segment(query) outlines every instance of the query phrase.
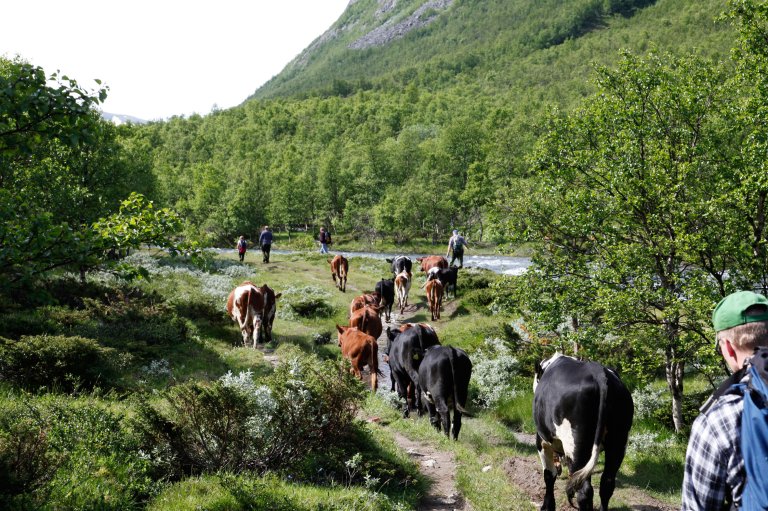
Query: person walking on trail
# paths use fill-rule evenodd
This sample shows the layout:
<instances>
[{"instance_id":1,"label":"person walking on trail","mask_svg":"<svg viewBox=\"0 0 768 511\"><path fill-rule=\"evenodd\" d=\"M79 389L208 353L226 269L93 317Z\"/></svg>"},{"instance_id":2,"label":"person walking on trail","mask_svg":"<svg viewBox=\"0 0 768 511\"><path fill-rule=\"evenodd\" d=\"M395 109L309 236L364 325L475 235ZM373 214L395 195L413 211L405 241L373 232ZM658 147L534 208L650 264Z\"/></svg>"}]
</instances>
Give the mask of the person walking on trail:
<instances>
[{"instance_id":1,"label":"person walking on trail","mask_svg":"<svg viewBox=\"0 0 768 511\"><path fill-rule=\"evenodd\" d=\"M268 226L264 226L259 239L259 245L262 251L263 255L263 263L269 263L270 252L273 241L273 235L271 231Z\"/></svg>"},{"instance_id":2,"label":"person walking on trail","mask_svg":"<svg viewBox=\"0 0 768 511\"><path fill-rule=\"evenodd\" d=\"M446 258L452 253L451 260L449 266L453 266L455 260L458 259L459 263L459 268L463 268L463 261L464 247L469 247L463 236L460 235L458 230L454 229L452 232L452 236L449 241L447 255L446 253Z\"/></svg>"},{"instance_id":3,"label":"person walking on trail","mask_svg":"<svg viewBox=\"0 0 768 511\"><path fill-rule=\"evenodd\" d=\"M319 236L318 240L319 240L321 246L320 251L321 254L325 254L329 253L328 246L332 245L332 241L330 233L326 231L325 227L321 227Z\"/></svg>"},{"instance_id":4,"label":"person walking on trail","mask_svg":"<svg viewBox=\"0 0 768 511\"><path fill-rule=\"evenodd\" d=\"M757 429L742 429L747 425L756 424L745 418L754 408L752 395L736 385L746 383L751 386L759 383L760 373L765 370L764 347L768 345L768 300L765 296L749 291L740 291L727 296L715 307L712 318L716 335L715 348L733 373L715 392L701 408L701 413L694 421L688 443L682 492L682 511L732 509L764 509L766 490L764 486L768 463L763 455L754 454L756 447L742 449L742 441L750 441ZM755 468L763 475L750 478L747 474L754 474ZM759 498L753 498L756 487ZM745 455L748 462L745 466Z\"/></svg>"},{"instance_id":5,"label":"person walking on trail","mask_svg":"<svg viewBox=\"0 0 768 511\"><path fill-rule=\"evenodd\" d=\"M238 241L236 246L239 256L240 263L241 262L245 261L244 260L247 249L247 242L244 236L242 235L241 235Z\"/></svg>"}]
</instances>

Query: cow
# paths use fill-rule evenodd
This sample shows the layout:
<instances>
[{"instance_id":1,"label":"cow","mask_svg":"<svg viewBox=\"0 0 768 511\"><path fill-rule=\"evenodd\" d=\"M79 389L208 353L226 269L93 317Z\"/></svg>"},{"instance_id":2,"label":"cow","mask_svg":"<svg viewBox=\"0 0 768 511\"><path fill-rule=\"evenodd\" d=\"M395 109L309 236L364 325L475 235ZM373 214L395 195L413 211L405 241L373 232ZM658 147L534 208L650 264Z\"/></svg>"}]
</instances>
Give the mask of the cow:
<instances>
[{"instance_id":1,"label":"cow","mask_svg":"<svg viewBox=\"0 0 768 511\"><path fill-rule=\"evenodd\" d=\"M536 427L536 444L542 464L546 489L541 511L555 511L554 483L558 472L553 460L555 453L566 460L570 475L565 487L570 504L576 493L579 510L593 510L593 489L591 483L591 475L597 463L600 450L604 450L605 456L599 491L602 511L606 511L615 487L615 478L623 460L634 412L633 400L630 393L615 372L595 362L578 360L558 354L537 365L534 383L533 416Z\"/></svg>"},{"instance_id":2,"label":"cow","mask_svg":"<svg viewBox=\"0 0 768 511\"><path fill-rule=\"evenodd\" d=\"M349 326L358 328L359 330L373 336L376 340L381 335L383 326L379 314L379 306L367 305L360 309L354 311L350 317Z\"/></svg>"},{"instance_id":3,"label":"cow","mask_svg":"<svg viewBox=\"0 0 768 511\"><path fill-rule=\"evenodd\" d=\"M273 324L276 313L276 306L277 300L281 297L282 293L275 294L274 290L270 288L267 284L265 284L259 288L264 298L264 311L262 324L265 342L272 342L272 332Z\"/></svg>"},{"instance_id":4,"label":"cow","mask_svg":"<svg viewBox=\"0 0 768 511\"><path fill-rule=\"evenodd\" d=\"M331 267L331 271L334 283L342 292L345 292L348 272L348 261L343 255L337 255L330 259L327 260Z\"/></svg>"},{"instance_id":5,"label":"cow","mask_svg":"<svg viewBox=\"0 0 768 511\"><path fill-rule=\"evenodd\" d=\"M381 302L380 304L381 308L385 314L385 318L388 323L391 319L391 312L395 297L394 282L392 279L381 279L375 286L375 291L381 295Z\"/></svg>"},{"instance_id":6,"label":"cow","mask_svg":"<svg viewBox=\"0 0 768 511\"><path fill-rule=\"evenodd\" d=\"M442 304L444 288L440 280L437 279L431 280L426 283L426 293L428 305L431 313L432 320L440 319L440 311Z\"/></svg>"},{"instance_id":7,"label":"cow","mask_svg":"<svg viewBox=\"0 0 768 511\"><path fill-rule=\"evenodd\" d=\"M412 281L412 272L404 271L395 276L395 289L397 296L398 306L402 315L406 306L407 306L408 296Z\"/></svg>"},{"instance_id":8,"label":"cow","mask_svg":"<svg viewBox=\"0 0 768 511\"><path fill-rule=\"evenodd\" d=\"M442 429L446 436L452 435L454 440L457 440L461 427L462 413L468 413L465 408L467 401L468 391L472 368L471 360L463 350L448 346L433 346L427 349L418 371L419 379L419 385L425 398L429 412L430 422L438 431ZM451 412L453 412L453 426L451 430Z\"/></svg>"},{"instance_id":9,"label":"cow","mask_svg":"<svg viewBox=\"0 0 768 511\"><path fill-rule=\"evenodd\" d=\"M400 398L404 398L405 402L403 413L404 418L409 416L412 404L420 416L422 412L421 401L421 393L418 387L418 370L425 352L428 347L441 344L434 329L426 324L409 324L401 326L401 332L394 332L388 327L386 332L389 342L385 352L390 366L391 377ZM412 400L409 405L409 396Z\"/></svg>"},{"instance_id":10,"label":"cow","mask_svg":"<svg viewBox=\"0 0 768 511\"><path fill-rule=\"evenodd\" d=\"M434 267L427 272L427 281L437 279L442 283L446 294L448 293L449 286L451 286L453 291L453 297L456 298L457 275L458 275L459 267L454 266L446 269L442 268Z\"/></svg>"},{"instance_id":11,"label":"cow","mask_svg":"<svg viewBox=\"0 0 768 511\"><path fill-rule=\"evenodd\" d=\"M412 272L412 261L408 256L399 255L391 259L384 259L388 262L392 264L392 272L393 276L395 276L403 272L403 271Z\"/></svg>"},{"instance_id":12,"label":"cow","mask_svg":"<svg viewBox=\"0 0 768 511\"><path fill-rule=\"evenodd\" d=\"M366 305L373 305L380 306L381 296L377 291L373 293L365 294L355 297L350 304L350 316L357 310L362 308Z\"/></svg>"},{"instance_id":13,"label":"cow","mask_svg":"<svg viewBox=\"0 0 768 511\"><path fill-rule=\"evenodd\" d=\"M362 380L362 370L365 365L368 365L371 379L371 391L375 393L378 387L378 375L381 373L378 367L378 345L375 338L353 327L342 327L337 324L336 326L338 333L338 344L341 348L342 356L350 360L351 364L351 372L356 376Z\"/></svg>"},{"instance_id":14,"label":"cow","mask_svg":"<svg viewBox=\"0 0 768 511\"><path fill-rule=\"evenodd\" d=\"M249 281L245 281L230 292L227 300L226 309L228 314L240 327L243 339L243 345L246 346L251 339L255 349L260 336L260 332L264 311L265 300L262 291Z\"/></svg>"},{"instance_id":15,"label":"cow","mask_svg":"<svg viewBox=\"0 0 768 511\"><path fill-rule=\"evenodd\" d=\"M428 272L431 268L435 267L442 268L449 268L448 260L442 256L426 256L421 258L417 258L416 262L420 263L420 270L423 272Z\"/></svg>"}]
</instances>

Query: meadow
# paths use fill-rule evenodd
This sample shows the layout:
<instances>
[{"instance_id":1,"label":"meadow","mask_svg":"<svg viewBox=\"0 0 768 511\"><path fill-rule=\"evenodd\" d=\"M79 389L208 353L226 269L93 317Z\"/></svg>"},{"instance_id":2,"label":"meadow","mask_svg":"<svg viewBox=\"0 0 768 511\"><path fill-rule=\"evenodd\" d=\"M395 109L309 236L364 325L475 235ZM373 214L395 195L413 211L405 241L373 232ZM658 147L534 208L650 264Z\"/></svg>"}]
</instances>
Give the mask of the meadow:
<instances>
[{"instance_id":1,"label":"meadow","mask_svg":"<svg viewBox=\"0 0 768 511\"><path fill-rule=\"evenodd\" d=\"M250 251L242 265L234 253L216 255L201 266L149 252L134 253L125 262L146 268L148 278L125 282L108 273L92 273L83 284L72 275L58 274L13 306L6 304L0 317L0 502L2 509L415 509L432 484L394 440L397 433L452 453L457 461L456 485L474 509L532 509L532 497L517 483L511 466L524 467L529 486L543 485L532 439L531 400L531 357L518 318L494 306L498 276L488 271L467 269L459 273L459 298L446 300L442 319L432 323L442 342L467 350L474 364L470 395L473 417L466 419L457 443L434 431L426 418L402 419L394 396L383 386L375 396L347 373L336 344L335 324L346 325L349 303L355 295L371 291L378 280L389 275L389 264L379 260L351 257L347 293L334 289L326 256L310 252L272 256L271 264L262 264L259 251ZM621 510L637 503L638 492L664 509L678 503L686 439L670 432L665 389L660 384L635 390L636 420L614 503ZM280 291L273 342L255 349L239 346L241 334L223 309L228 292L245 279ZM419 275L411 291L412 304L400 321L429 321Z\"/></svg>"}]
</instances>

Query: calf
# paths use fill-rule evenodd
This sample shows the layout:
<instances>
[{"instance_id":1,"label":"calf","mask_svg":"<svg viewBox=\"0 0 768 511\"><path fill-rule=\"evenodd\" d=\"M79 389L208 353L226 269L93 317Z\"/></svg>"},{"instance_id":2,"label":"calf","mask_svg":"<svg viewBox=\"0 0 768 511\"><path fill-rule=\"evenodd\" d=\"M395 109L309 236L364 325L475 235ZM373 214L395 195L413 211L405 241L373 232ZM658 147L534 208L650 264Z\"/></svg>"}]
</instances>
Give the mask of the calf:
<instances>
[{"instance_id":1,"label":"calf","mask_svg":"<svg viewBox=\"0 0 768 511\"><path fill-rule=\"evenodd\" d=\"M438 431L443 430L446 436L451 436L451 410L453 413L453 440L457 439L461 426L462 413L468 413L465 409L472 368L472 364L467 354L463 350L448 346L433 346L427 349L418 371L420 387L426 399L430 417L430 422Z\"/></svg>"},{"instance_id":2,"label":"calf","mask_svg":"<svg viewBox=\"0 0 768 511\"><path fill-rule=\"evenodd\" d=\"M358 328L359 330L373 336L376 340L382 334L382 323L379 314L379 306L367 305L360 309L354 311L350 318L350 322L349 326Z\"/></svg>"},{"instance_id":3,"label":"calf","mask_svg":"<svg viewBox=\"0 0 768 511\"><path fill-rule=\"evenodd\" d=\"M395 289L397 296L400 313L402 315L406 306L407 306L408 296L412 281L412 272L404 271L395 276Z\"/></svg>"},{"instance_id":4,"label":"calf","mask_svg":"<svg viewBox=\"0 0 768 511\"><path fill-rule=\"evenodd\" d=\"M355 297L350 304L350 316L357 310L362 308L366 305L373 305L380 306L381 297L379 293L375 292L374 293L366 294Z\"/></svg>"},{"instance_id":5,"label":"calf","mask_svg":"<svg viewBox=\"0 0 768 511\"><path fill-rule=\"evenodd\" d=\"M406 256L399 255L391 259L386 259L387 262L391 263L393 276L396 276L404 271L411 272L412 270L412 262L410 258Z\"/></svg>"},{"instance_id":6,"label":"calf","mask_svg":"<svg viewBox=\"0 0 768 511\"><path fill-rule=\"evenodd\" d=\"M578 510L593 510L593 489L591 483L591 475L596 466L601 448L606 452L600 484L601 511L606 511L615 487L615 478L624 457L634 411L631 394L613 371L595 362L581 361L557 354L551 358L537 365L534 386L533 416L537 432L536 443L542 464L546 489L541 511L555 511L554 483L558 472L553 461L555 453L566 460L570 474L566 487L568 499L572 506L573 495L577 494Z\"/></svg>"},{"instance_id":7,"label":"calf","mask_svg":"<svg viewBox=\"0 0 768 511\"><path fill-rule=\"evenodd\" d=\"M378 345L375 338L352 327L344 327L336 325L338 333L338 344L341 348L342 356L350 360L351 364L351 372L356 376L362 380L362 371L365 365L368 365L371 379L371 391L375 393L378 387L378 375L381 373L378 367Z\"/></svg>"},{"instance_id":8,"label":"calf","mask_svg":"<svg viewBox=\"0 0 768 511\"><path fill-rule=\"evenodd\" d=\"M392 279L382 279L375 285L375 291L381 295L381 301L380 305L385 314L385 319L388 323L391 319L391 312L395 297L394 282Z\"/></svg>"},{"instance_id":9,"label":"calf","mask_svg":"<svg viewBox=\"0 0 768 511\"><path fill-rule=\"evenodd\" d=\"M391 377L400 398L405 399L405 405L403 411L403 417L408 417L412 406L416 408L419 415L421 415L421 393L418 387L418 370L425 352L428 347L440 344L437 334L431 326L424 324L410 324L401 326L401 332L394 332L387 327L387 336L389 340L386 352L390 367ZM409 396L411 400L409 405Z\"/></svg>"},{"instance_id":10,"label":"calf","mask_svg":"<svg viewBox=\"0 0 768 511\"><path fill-rule=\"evenodd\" d=\"M251 339L254 349L260 336L260 330L265 306L264 296L261 290L253 285L250 281L245 281L231 291L228 297L226 307L227 312L232 319L237 322L241 330L244 345L245 347Z\"/></svg>"},{"instance_id":11,"label":"calf","mask_svg":"<svg viewBox=\"0 0 768 511\"><path fill-rule=\"evenodd\" d=\"M440 311L442 303L444 288L440 280L431 280L426 283L426 294L429 307L431 314L432 320L440 319Z\"/></svg>"},{"instance_id":12,"label":"calf","mask_svg":"<svg viewBox=\"0 0 768 511\"><path fill-rule=\"evenodd\" d=\"M457 275L458 275L459 267L454 266L446 269L435 267L431 269L427 272L427 281L437 279L442 283L446 294L448 293L449 285L453 290L453 297L456 298Z\"/></svg>"},{"instance_id":13,"label":"calf","mask_svg":"<svg viewBox=\"0 0 768 511\"><path fill-rule=\"evenodd\" d=\"M276 307L277 299L281 298L281 293L274 294L275 292L265 284L259 288L264 298L264 311L262 324L265 342L272 342L272 332L273 324L276 313Z\"/></svg>"},{"instance_id":14,"label":"calf","mask_svg":"<svg viewBox=\"0 0 768 511\"><path fill-rule=\"evenodd\" d=\"M334 283L342 292L345 292L348 272L348 261L343 255L337 255L330 259L327 260L331 267L331 271Z\"/></svg>"},{"instance_id":15,"label":"calf","mask_svg":"<svg viewBox=\"0 0 768 511\"><path fill-rule=\"evenodd\" d=\"M416 262L420 263L420 268L422 272L428 272L431 268L435 267L442 268L449 268L448 260L442 256L426 256L421 258L417 258Z\"/></svg>"}]
</instances>

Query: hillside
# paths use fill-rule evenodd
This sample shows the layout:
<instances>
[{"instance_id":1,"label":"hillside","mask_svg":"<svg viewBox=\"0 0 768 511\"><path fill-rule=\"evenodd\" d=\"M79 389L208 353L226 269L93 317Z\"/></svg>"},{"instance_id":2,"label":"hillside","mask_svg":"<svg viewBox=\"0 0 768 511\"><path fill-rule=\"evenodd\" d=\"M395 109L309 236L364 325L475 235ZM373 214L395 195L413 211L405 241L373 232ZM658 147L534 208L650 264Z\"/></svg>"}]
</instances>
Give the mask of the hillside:
<instances>
[{"instance_id":1,"label":"hillside","mask_svg":"<svg viewBox=\"0 0 768 511\"><path fill-rule=\"evenodd\" d=\"M361 0L352 2L338 21L251 97L259 99L298 96L317 93L347 93L360 88L386 88L413 82L432 88L458 87L472 83L491 93L514 87L539 89L562 80L583 79L588 76L591 61L606 63L615 60L618 48L643 51L654 45L661 49L679 52L697 51L716 57L725 57L730 46L730 30L713 22L723 8L722 2L711 1L595 0L468 0Z\"/></svg>"}]
</instances>

